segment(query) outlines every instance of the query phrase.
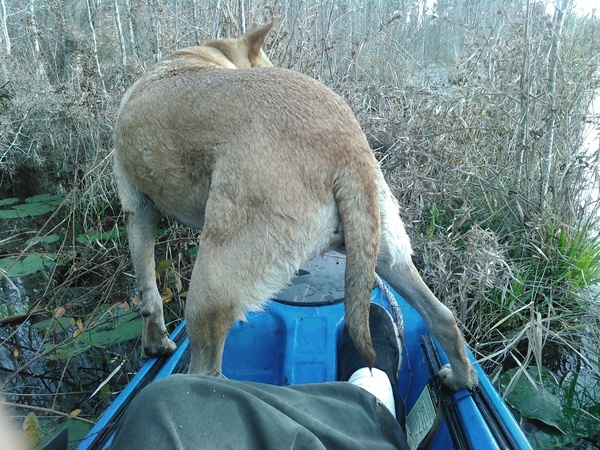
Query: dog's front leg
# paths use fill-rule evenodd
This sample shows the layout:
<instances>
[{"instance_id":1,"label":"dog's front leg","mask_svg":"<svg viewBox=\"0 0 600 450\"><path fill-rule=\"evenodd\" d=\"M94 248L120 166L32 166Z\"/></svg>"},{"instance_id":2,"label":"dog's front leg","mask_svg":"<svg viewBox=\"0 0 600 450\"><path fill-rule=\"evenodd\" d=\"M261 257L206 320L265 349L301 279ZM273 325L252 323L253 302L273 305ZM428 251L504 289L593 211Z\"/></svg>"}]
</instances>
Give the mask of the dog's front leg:
<instances>
[{"instance_id":1,"label":"dog's front leg","mask_svg":"<svg viewBox=\"0 0 600 450\"><path fill-rule=\"evenodd\" d=\"M134 211L126 210L127 220L127 228L131 254L139 292L141 297L141 311L143 318L142 344L143 348L142 353L143 357L160 357L170 355L175 349L177 345L168 338L168 333L164 321L162 300L156 284L154 250L156 227L161 216L151 205L140 203Z\"/></svg>"}]
</instances>

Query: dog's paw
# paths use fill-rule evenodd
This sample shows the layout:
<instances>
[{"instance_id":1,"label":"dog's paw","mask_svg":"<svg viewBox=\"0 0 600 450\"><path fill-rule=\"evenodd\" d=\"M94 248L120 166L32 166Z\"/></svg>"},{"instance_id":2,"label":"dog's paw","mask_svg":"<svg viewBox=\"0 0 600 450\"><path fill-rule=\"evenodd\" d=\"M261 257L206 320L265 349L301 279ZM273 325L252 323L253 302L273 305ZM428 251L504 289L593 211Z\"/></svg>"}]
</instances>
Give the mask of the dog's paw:
<instances>
[{"instance_id":1,"label":"dog's paw","mask_svg":"<svg viewBox=\"0 0 600 450\"><path fill-rule=\"evenodd\" d=\"M142 353L142 357L145 358L158 357L156 358L168 357L174 352L177 347L175 343L169 339L165 337L160 342L154 343L150 342L143 345Z\"/></svg>"},{"instance_id":2,"label":"dog's paw","mask_svg":"<svg viewBox=\"0 0 600 450\"><path fill-rule=\"evenodd\" d=\"M464 374L455 373L449 364L447 364L438 372L438 376L444 385L453 391L457 391L464 388L470 389L477 385L478 379L475 369L469 364L468 367L468 373Z\"/></svg>"}]
</instances>

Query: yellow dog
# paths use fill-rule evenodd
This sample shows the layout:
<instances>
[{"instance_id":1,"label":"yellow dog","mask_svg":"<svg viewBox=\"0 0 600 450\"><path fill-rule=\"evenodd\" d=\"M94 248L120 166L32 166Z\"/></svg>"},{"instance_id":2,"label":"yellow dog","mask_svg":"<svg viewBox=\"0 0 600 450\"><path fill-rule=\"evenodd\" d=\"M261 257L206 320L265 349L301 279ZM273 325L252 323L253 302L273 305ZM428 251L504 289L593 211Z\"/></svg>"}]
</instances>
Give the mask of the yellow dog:
<instances>
[{"instance_id":1,"label":"yellow dog","mask_svg":"<svg viewBox=\"0 0 600 450\"><path fill-rule=\"evenodd\" d=\"M261 47L277 21L235 39L217 40L171 53L147 71L124 95L115 126L114 174L126 216L129 242L144 314L143 351L148 357L169 354L176 347L168 338L155 277L154 244L156 225L162 215L169 215L185 225L202 230L185 311L191 347L191 373L220 374L224 341L232 324L251 310L259 310L267 299L286 285L299 267L317 255L344 244L347 255L345 282L346 323L358 350L371 367L375 358L368 325L369 305L375 270L418 310L449 357L451 365L439 373L452 390L472 386L478 381L465 353L464 342L451 312L429 291L411 261L411 248L397 205L357 121L347 104L324 85L295 71L272 67Z\"/></svg>"}]
</instances>

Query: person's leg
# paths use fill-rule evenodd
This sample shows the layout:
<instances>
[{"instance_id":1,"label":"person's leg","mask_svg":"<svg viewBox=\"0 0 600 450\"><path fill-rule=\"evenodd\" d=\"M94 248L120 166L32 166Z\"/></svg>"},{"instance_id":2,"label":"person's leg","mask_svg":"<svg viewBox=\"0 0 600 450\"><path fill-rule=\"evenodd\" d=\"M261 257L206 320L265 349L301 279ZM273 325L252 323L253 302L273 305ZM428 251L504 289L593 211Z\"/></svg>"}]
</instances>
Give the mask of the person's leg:
<instances>
[{"instance_id":1,"label":"person's leg","mask_svg":"<svg viewBox=\"0 0 600 450\"><path fill-rule=\"evenodd\" d=\"M405 436L399 424L384 406L366 391L348 383L334 382L285 387L193 375L173 375L152 384L146 388L135 398L117 427L112 448L126 450L157 448L180 449L342 449L346 450L371 448L384 449L408 449Z\"/></svg>"},{"instance_id":2,"label":"person's leg","mask_svg":"<svg viewBox=\"0 0 600 450\"><path fill-rule=\"evenodd\" d=\"M374 396L396 417L396 412L394 396L390 381L385 372L376 368L371 369L365 368L361 368L352 374L352 375L347 381L352 384L362 388Z\"/></svg>"},{"instance_id":3,"label":"person's leg","mask_svg":"<svg viewBox=\"0 0 600 450\"><path fill-rule=\"evenodd\" d=\"M399 333L391 315L382 306L372 303L370 307L370 314L369 321L372 340L377 356L373 369L369 369L354 345L346 327L343 331L338 352L339 370L339 381L347 381L360 387L369 392L385 405L404 427L404 404L397 391L397 386L401 359Z\"/></svg>"},{"instance_id":4,"label":"person's leg","mask_svg":"<svg viewBox=\"0 0 600 450\"><path fill-rule=\"evenodd\" d=\"M386 310L373 303L370 310L370 324L373 343L377 356L373 377L345 330L343 334L338 356L341 380L363 381L360 387L351 383L335 382L284 387L190 375L174 375L154 383L143 390L134 400L117 427L113 448L134 449L162 448L177 449L195 448L276 449L321 449L408 448L404 432L404 416L403 403L396 393L400 356L397 329ZM395 399L396 420L390 412L395 409L389 395L390 389Z\"/></svg>"}]
</instances>

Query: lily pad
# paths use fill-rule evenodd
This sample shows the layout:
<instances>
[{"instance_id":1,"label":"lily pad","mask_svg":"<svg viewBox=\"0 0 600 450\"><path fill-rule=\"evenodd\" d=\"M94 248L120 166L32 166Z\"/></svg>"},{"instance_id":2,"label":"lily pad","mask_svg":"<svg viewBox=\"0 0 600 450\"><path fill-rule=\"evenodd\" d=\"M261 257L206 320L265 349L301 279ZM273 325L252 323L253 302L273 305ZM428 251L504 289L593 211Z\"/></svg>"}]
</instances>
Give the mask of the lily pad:
<instances>
[{"instance_id":1,"label":"lily pad","mask_svg":"<svg viewBox=\"0 0 600 450\"><path fill-rule=\"evenodd\" d=\"M52 331L61 332L65 332L71 325L69 317L63 316L62 317L46 319L32 324L30 329L34 329L42 331L49 329Z\"/></svg>"},{"instance_id":2,"label":"lily pad","mask_svg":"<svg viewBox=\"0 0 600 450\"><path fill-rule=\"evenodd\" d=\"M87 435L94 424L71 418L58 421L56 419L49 417L45 417L40 419L40 430L44 433L39 444L41 449L42 447L50 442L54 437L60 433L63 428L68 428L68 444L67 449L76 449L78 445Z\"/></svg>"},{"instance_id":3,"label":"lily pad","mask_svg":"<svg viewBox=\"0 0 600 450\"><path fill-rule=\"evenodd\" d=\"M124 312L123 308L118 308L114 309L105 309L86 321L83 327L83 331L77 334L77 338L64 345L59 347L48 356L49 359L57 360L61 360L81 354L94 347L102 349L110 348L111 346L137 338L141 335L142 327L142 319L138 312L132 311ZM45 350L52 348L53 343L47 343L43 345ZM61 317L57 322L61 324L64 319ZM46 327L50 323L44 323Z\"/></svg>"},{"instance_id":4,"label":"lily pad","mask_svg":"<svg viewBox=\"0 0 600 450\"><path fill-rule=\"evenodd\" d=\"M0 269L4 270L9 278L13 278L20 277L32 274L44 269L53 267L57 265L64 265L70 260L63 255L59 255L54 253L37 253L33 254L30 254L24 257L16 256L12 256L0 259Z\"/></svg>"},{"instance_id":5,"label":"lily pad","mask_svg":"<svg viewBox=\"0 0 600 450\"><path fill-rule=\"evenodd\" d=\"M506 397L507 403L522 417L538 421L543 425L537 430L525 432L535 449L551 449L567 445L583 438L590 437L600 434L600 381L597 374L585 371L579 374L571 374L564 379L561 385L557 383L556 379L548 369L542 367L541 378L537 367L527 367L527 371L534 384L523 374L516 383L514 387ZM512 369L503 374L500 379L502 393L506 391L508 386L512 379L517 373L517 369Z\"/></svg>"},{"instance_id":6,"label":"lily pad","mask_svg":"<svg viewBox=\"0 0 600 450\"><path fill-rule=\"evenodd\" d=\"M0 199L0 206L4 206L14 204L19 202L19 199L17 198L9 198L5 199Z\"/></svg>"},{"instance_id":7,"label":"lily pad","mask_svg":"<svg viewBox=\"0 0 600 450\"><path fill-rule=\"evenodd\" d=\"M81 341L85 344L95 347L102 348L108 348L116 344L137 338L141 335L142 327L142 319L138 312L131 311L123 314L105 316L101 320L98 325L94 326L88 331L84 331L81 335Z\"/></svg>"},{"instance_id":8,"label":"lily pad","mask_svg":"<svg viewBox=\"0 0 600 450\"><path fill-rule=\"evenodd\" d=\"M27 198L24 203L16 204L15 199L0 199L0 206L11 206L8 208L0 209L0 219L10 219L39 216L56 210L62 202L64 198L64 194L43 194Z\"/></svg>"}]
</instances>

